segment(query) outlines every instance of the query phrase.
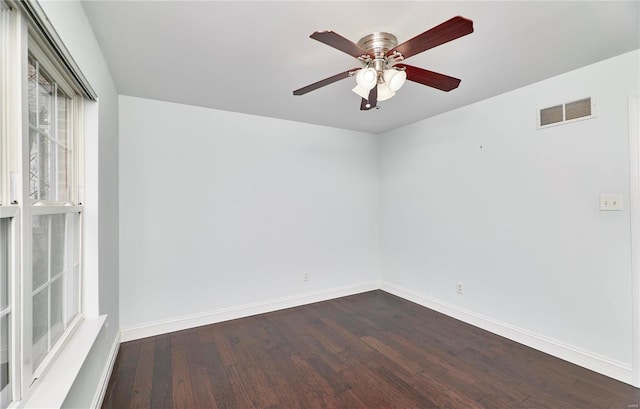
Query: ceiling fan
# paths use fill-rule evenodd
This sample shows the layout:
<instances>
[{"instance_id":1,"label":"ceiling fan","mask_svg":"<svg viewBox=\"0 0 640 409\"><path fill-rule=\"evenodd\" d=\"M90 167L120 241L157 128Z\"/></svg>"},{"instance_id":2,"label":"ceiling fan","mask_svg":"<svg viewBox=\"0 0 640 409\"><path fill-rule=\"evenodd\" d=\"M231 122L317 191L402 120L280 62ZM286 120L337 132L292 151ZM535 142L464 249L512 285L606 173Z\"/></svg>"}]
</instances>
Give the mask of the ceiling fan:
<instances>
[{"instance_id":1,"label":"ceiling fan","mask_svg":"<svg viewBox=\"0 0 640 409\"><path fill-rule=\"evenodd\" d=\"M473 32L473 21L460 16L456 16L427 31L399 45L395 36L385 32L375 32L360 39L357 44L332 31L315 31L310 37L354 57L360 61L362 68L354 68L327 78L293 91L293 95L301 95L349 77L355 76L357 84L353 91L362 97L360 110L369 110L377 106L378 101L383 101L394 96L396 91L408 80L448 92L458 87L462 80L456 78L403 63L403 60L422 52L466 35Z\"/></svg>"}]
</instances>

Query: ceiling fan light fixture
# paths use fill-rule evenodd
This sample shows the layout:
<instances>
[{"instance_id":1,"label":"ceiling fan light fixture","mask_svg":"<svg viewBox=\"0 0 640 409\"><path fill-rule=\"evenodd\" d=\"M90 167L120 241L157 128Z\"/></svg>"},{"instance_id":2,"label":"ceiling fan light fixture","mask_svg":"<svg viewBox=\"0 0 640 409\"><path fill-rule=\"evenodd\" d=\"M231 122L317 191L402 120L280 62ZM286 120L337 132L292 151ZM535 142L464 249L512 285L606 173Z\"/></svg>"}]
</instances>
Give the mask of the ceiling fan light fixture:
<instances>
[{"instance_id":1,"label":"ceiling fan light fixture","mask_svg":"<svg viewBox=\"0 0 640 409\"><path fill-rule=\"evenodd\" d=\"M369 93L370 91L358 85L357 85L351 90L355 93L365 99L368 99Z\"/></svg>"},{"instance_id":2,"label":"ceiling fan light fixture","mask_svg":"<svg viewBox=\"0 0 640 409\"><path fill-rule=\"evenodd\" d=\"M364 89L369 90L375 86L377 82L377 73L375 69L371 68L364 68L359 70L356 76L356 82L358 86Z\"/></svg>"},{"instance_id":3,"label":"ceiling fan light fixture","mask_svg":"<svg viewBox=\"0 0 640 409\"><path fill-rule=\"evenodd\" d=\"M403 86L406 81L407 75L404 70L398 70L394 68L384 70L383 76L384 80L388 85L390 89L394 92L398 90Z\"/></svg>"},{"instance_id":4,"label":"ceiling fan light fixture","mask_svg":"<svg viewBox=\"0 0 640 409\"><path fill-rule=\"evenodd\" d=\"M378 84L377 93L377 100L380 101L384 101L389 99L395 96L396 92L391 89L388 83L384 82L382 82Z\"/></svg>"}]
</instances>

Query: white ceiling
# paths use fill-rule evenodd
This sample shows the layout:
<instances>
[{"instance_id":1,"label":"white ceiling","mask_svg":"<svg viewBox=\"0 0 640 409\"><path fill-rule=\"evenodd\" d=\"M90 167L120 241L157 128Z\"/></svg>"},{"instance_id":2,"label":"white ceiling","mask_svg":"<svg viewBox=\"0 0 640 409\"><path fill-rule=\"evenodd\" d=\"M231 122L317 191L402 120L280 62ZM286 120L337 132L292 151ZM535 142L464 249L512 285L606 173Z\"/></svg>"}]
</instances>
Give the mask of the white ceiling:
<instances>
[{"instance_id":1,"label":"white ceiling","mask_svg":"<svg viewBox=\"0 0 640 409\"><path fill-rule=\"evenodd\" d=\"M507 2L470 1L466 2L442 1L405 2L391 1L324 2L316 1L86 1L84 6L120 94L174 102L376 133L395 128L602 60L640 47L640 2L588 1L556 2L527 1ZM460 88L447 93L408 81L392 100L381 102L379 110L359 111L360 98L351 91L355 79L348 78L302 96L292 96L293 90L359 65L356 59L308 37L313 31L330 29L355 42L372 31L392 32L402 42L457 15L474 20L474 33L407 59L407 63L463 79Z\"/></svg>"}]
</instances>

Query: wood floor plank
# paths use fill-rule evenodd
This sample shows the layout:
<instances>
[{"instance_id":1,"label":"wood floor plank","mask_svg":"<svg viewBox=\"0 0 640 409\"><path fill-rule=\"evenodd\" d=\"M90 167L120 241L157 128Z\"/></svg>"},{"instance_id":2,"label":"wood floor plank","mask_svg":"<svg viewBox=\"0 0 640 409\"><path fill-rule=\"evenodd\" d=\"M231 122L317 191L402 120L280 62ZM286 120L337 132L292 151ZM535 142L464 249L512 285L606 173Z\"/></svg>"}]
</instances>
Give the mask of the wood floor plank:
<instances>
[{"instance_id":1,"label":"wood floor plank","mask_svg":"<svg viewBox=\"0 0 640 409\"><path fill-rule=\"evenodd\" d=\"M297 385L299 378L296 372L291 370L293 366L289 360L289 356L282 353L282 350L278 348L263 348L257 344L253 343L248 345L249 350L259 366L265 374L274 392L277 396L279 402L279 406L283 408L299 408L304 407L303 401L298 394Z\"/></svg>"},{"instance_id":2,"label":"wood floor plank","mask_svg":"<svg viewBox=\"0 0 640 409\"><path fill-rule=\"evenodd\" d=\"M129 406L132 409L148 408L151 404L151 391L153 383L154 356L155 352L155 342L145 342L140 344L139 351L135 373L131 402Z\"/></svg>"},{"instance_id":3,"label":"wood floor plank","mask_svg":"<svg viewBox=\"0 0 640 409\"><path fill-rule=\"evenodd\" d=\"M209 374L207 370L204 366L197 366L190 369L192 384L192 389L195 408L199 408L218 409L219 407L216 401L213 387L209 379Z\"/></svg>"},{"instance_id":4,"label":"wood floor plank","mask_svg":"<svg viewBox=\"0 0 640 409\"><path fill-rule=\"evenodd\" d=\"M339 408L360 409L370 409L371 407L365 405L360 398L357 393L354 392L352 388L337 395L337 399L340 401Z\"/></svg>"},{"instance_id":5,"label":"wood floor plank","mask_svg":"<svg viewBox=\"0 0 640 409\"><path fill-rule=\"evenodd\" d=\"M242 367L242 372L238 374L241 381L239 384L245 384L248 391L248 395L254 403L253 407L270 407L278 404L279 399L275 393L274 393L272 385L269 379L261 368L254 366L250 367Z\"/></svg>"},{"instance_id":6,"label":"wood floor plank","mask_svg":"<svg viewBox=\"0 0 640 409\"><path fill-rule=\"evenodd\" d=\"M221 409L238 407L237 400L232 387L227 370L215 344L207 344L203 346L202 353L207 363L207 376L214 392L214 398L217 407Z\"/></svg>"},{"instance_id":7,"label":"wood floor plank","mask_svg":"<svg viewBox=\"0 0 640 409\"><path fill-rule=\"evenodd\" d=\"M257 366L256 362L247 345L243 340L237 333L233 327L231 331L226 332L227 339L230 340L228 344L230 347L229 353L235 357L233 360L235 366L239 366L243 368L252 368Z\"/></svg>"},{"instance_id":8,"label":"wood floor plank","mask_svg":"<svg viewBox=\"0 0 640 409\"><path fill-rule=\"evenodd\" d=\"M378 368L376 373L385 383L398 391L403 396L412 403L411 406L418 408L438 408L437 404L427 396L423 394L424 390L418 390L406 382L394 371L390 370L383 366ZM472 406L470 409L474 409Z\"/></svg>"},{"instance_id":9,"label":"wood floor plank","mask_svg":"<svg viewBox=\"0 0 640 409\"><path fill-rule=\"evenodd\" d=\"M381 291L366 293L129 342L121 345L103 403L102 409L141 408L227 409L363 408L524 409L631 409L640 407L640 390L451 318Z\"/></svg>"},{"instance_id":10,"label":"wood floor plank","mask_svg":"<svg viewBox=\"0 0 640 409\"><path fill-rule=\"evenodd\" d=\"M312 407L325 407L332 408L339 407L338 399L334 396L336 395L330 384L321 376L309 362L298 355L294 355L290 358L300 377L300 381L298 387Z\"/></svg>"},{"instance_id":11,"label":"wood floor plank","mask_svg":"<svg viewBox=\"0 0 640 409\"><path fill-rule=\"evenodd\" d=\"M321 344L332 354L336 354L344 351L344 343L339 341L332 333L319 329L314 326L309 325L305 327L306 332L317 340Z\"/></svg>"},{"instance_id":12,"label":"wood floor plank","mask_svg":"<svg viewBox=\"0 0 640 409\"><path fill-rule=\"evenodd\" d=\"M340 372L335 370L320 357L316 356L312 356L307 359L313 369L330 387L334 394L340 394L343 392L351 389L351 385L345 380Z\"/></svg>"},{"instance_id":13,"label":"wood floor plank","mask_svg":"<svg viewBox=\"0 0 640 409\"><path fill-rule=\"evenodd\" d=\"M394 349L372 336L365 336L360 339L368 345L394 362L411 374L415 374L422 371L424 369L414 361L411 360Z\"/></svg>"},{"instance_id":14,"label":"wood floor plank","mask_svg":"<svg viewBox=\"0 0 640 409\"><path fill-rule=\"evenodd\" d=\"M279 400L273 392L271 383L250 352L249 348L242 341L241 337L236 333L235 324L224 331L220 331L220 336L214 334L214 339L216 339L216 345L224 345L225 354L230 355L227 359L227 370L229 375L229 379L237 399L237 403L239 407L271 407L278 404Z\"/></svg>"},{"instance_id":15,"label":"wood floor plank","mask_svg":"<svg viewBox=\"0 0 640 409\"><path fill-rule=\"evenodd\" d=\"M526 407L524 402L513 398L507 395L487 395L477 402L482 408L489 409L525 409Z\"/></svg>"},{"instance_id":16,"label":"wood floor plank","mask_svg":"<svg viewBox=\"0 0 640 409\"><path fill-rule=\"evenodd\" d=\"M192 382L188 362L188 354L185 347L185 335L177 335L171 338L171 345L172 349L171 353L172 379L171 377L173 403L172 407L178 409L193 409L195 407L192 389Z\"/></svg>"},{"instance_id":17,"label":"wood floor plank","mask_svg":"<svg viewBox=\"0 0 640 409\"><path fill-rule=\"evenodd\" d=\"M208 363L206 355L203 352L203 348L211 348L212 344L210 336L210 327L201 327L196 329L191 336L185 337L184 344L186 349L188 366L190 377L194 404L195 408L203 408L218 409L217 405L215 401L214 392L208 374Z\"/></svg>"},{"instance_id":18,"label":"wood floor plank","mask_svg":"<svg viewBox=\"0 0 640 409\"><path fill-rule=\"evenodd\" d=\"M237 407L247 408L258 407L267 407L272 405L266 404L259 404L259 401L262 401L258 395L253 392L252 382L244 368L238 365L233 365L227 368L227 372L229 377L229 380L232 386L235 398L237 402Z\"/></svg>"},{"instance_id":19,"label":"wood floor plank","mask_svg":"<svg viewBox=\"0 0 640 409\"><path fill-rule=\"evenodd\" d=\"M425 385L429 386L435 385L442 390L453 389L474 400L482 399L488 393L512 393L509 389L493 381L485 385L481 384L481 380L486 379L486 374L482 372L478 373L476 369L456 356L444 354L439 350L433 347L417 346L407 339L396 334L388 334L387 337L392 345L405 354L424 364L425 369L414 377L416 386ZM516 391L518 396L511 396L512 400L520 402L529 396Z\"/></svg>"},{"instance_id":20,"label":"wood floor plank","mask_svg":"<svg viewBox=\"0 0 640 409\"><path fill-rule=\"evenodd\" d=\"M515 387L528 379L522 373L503 366L498 361L490 359L475 347L470 347L456 353L457 360L462 361L467 365L473 366L477 370L481 371L485 376L486 378L490 378L494 382L513 387Z\"/></svg>"},{"instance_id":21,"label":"wood floor plank","mask_svg":"<svg viewBox=\"0 0 640 409\"><path fill-rule=\"evenodd\" d=\"M360 368L357 372L352 369L348 369L342 372L345 379L353 385L353 391L367 408L416 408L416 404L402 394L401 392L387 384L378 374L374 372L375 368Z\"/></svg>"},{"instance_id":22,"label":"wood floor plank","mask_svg":"<svg viewBox=\"0 0 640 409\"><path fill-rule=\"evenodd\" d=\"M153 379L151 393L151 403L150 407L155 408L166 408L173 407L172 391L171 338L166 337L158 337L155 342L154 361L153 366Z\"/></svg>"},{"instance_id":23,"label":"wood floor plank","mask_svg":"<svg viewBox=\"0 0 640 409\"><path fill-rule=\"evenodd\" d=\"M232 321L233 327L236 333L243 343L248 344L256 343L257 344L266 345L270 340L262 325L260 326L261 318L257 316L254 316Z\"/></svg>"},{"instance_id":24,"label":"wood floor plank","mask_svg":"<svg viewBox=\"0 0 640 409\"><path fill-rule=\"evenodd\" d=\"M230 340L232 340L237 337L231 325L227 325L215 329L211 328L210 332L211 332L210 338L214 344L220 357L222 363L225 367L229 367L238 363L238 359L242 358L242 355L236 354Z\"/></svg>"},{"instance_id":25,"label":"wood floor plank","mask_svg":"<svg viewBox=\"0 0 640 409\"><path fill-rule=\"evenodd\" d=\"M312 357L316 357L330 367L333 372L339 372L347 368L344 362L342 362L337 354L332 353L326 349L326 347L310 335L303 335L299 337L301 342L303 343L298 349L303 355L309 358Z\"/></svg>"}]
</instances>

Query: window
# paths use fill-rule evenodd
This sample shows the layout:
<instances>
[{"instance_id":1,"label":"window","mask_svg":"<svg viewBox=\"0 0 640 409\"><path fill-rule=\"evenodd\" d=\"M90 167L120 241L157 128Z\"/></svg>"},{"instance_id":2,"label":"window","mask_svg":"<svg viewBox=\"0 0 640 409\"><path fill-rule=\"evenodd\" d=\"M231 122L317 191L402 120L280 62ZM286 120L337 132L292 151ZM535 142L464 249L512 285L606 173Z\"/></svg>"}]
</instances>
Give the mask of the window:
<instances>
[{"instance_id":1,"label":"window","mask_svg":"<svg viewBox=\"0 0 640 409\"><path fill-rule=\"evenodd\" d=\"M38 20L39 6L34 2L0 0L0 409L5 409L30 396L35 380L43 375L55 360L58 352L83 318L82 277L83 208L81 195L83 179L83 108L87 97L96 97L80 72L74 72L63 47L50 45L52 34L43 35L44 20Z\"/></svg>"},{"instance_id":2,"label":"window","mask_svg":"<svg viewBox=\"0 0 640 409\"><path fill-rule=\"evenodd\" d=\"M80 250L82 206L78 204L77 180L74 176L78 173L79 153L74 147L79 141L81 134L73 125L81 114L82 97L78 96L35 41L29 42L29 55L27 61L27 82L28 137L22 139L23 158L28 157L28 170L22 180L24 186L28 186L21 201L27 205L22 208L25 216L23 226L25 233L30 230L30 240L23 240L24 251L30 256L23 273L25 281L23 295L26 301L31 303L29 324L31 329L31 339L25 350L30 350L31 364L30 372L35 379L45 368L50 356L73 327L80 314Z\"/></svg>"},{"instance_id":3,"label":"window","mask_svg":"<svg viewBox=\"0 0 640 409\"><path fill-rule=\"evenodd\" d=\"M31 217L31 255L32 345L33 372L36 373L41 364L79 313L79 234L78 230L80 215L78 209L68 210L74 187L72 180L74 157L71 123L73 100L43 68L42 63L31 54L28 59L28 147L23 147L29 156L28 197L24 200L37 207L37 214Z\"/></svg>"}]
</instances>

